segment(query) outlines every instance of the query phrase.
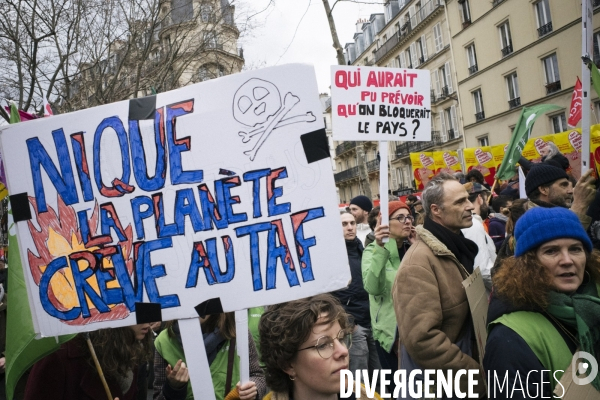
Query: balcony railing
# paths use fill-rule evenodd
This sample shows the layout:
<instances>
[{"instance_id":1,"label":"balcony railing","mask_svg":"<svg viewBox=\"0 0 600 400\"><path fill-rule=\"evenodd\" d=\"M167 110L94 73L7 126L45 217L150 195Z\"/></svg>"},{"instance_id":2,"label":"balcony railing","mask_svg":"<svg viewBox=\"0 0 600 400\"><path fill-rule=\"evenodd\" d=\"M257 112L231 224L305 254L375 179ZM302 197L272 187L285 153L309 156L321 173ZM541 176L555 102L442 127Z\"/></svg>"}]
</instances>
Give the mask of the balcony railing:
<instances>
[{"instance_id":1,"label":"balcony railing","mask_svg":"<svg viewBox=\"0 0 600 400\"><path fill-rule=\"evenodd\" d=\"M550 22L538 28L538 36L541 37L551 32L552 32L553 28L552 26L552 22Z\"/></svg>"},{"instance_id":2,"label":"balcony railing","mask_svg":"<svg viewBox=\"0 0 600 400\"><path fill-rule=\"evenodd\" d=\"M420 23L430 15L440 8L440 0L431 0L419 9L411 19L401 26L400 30L392 36L376 50L374 61L380 60L393 50L396 46L404 41L411 34L413 30L417 29Z\"/></svg>"},{"instance_id":3,"label":"balcony railing","mask_svg":"<svg viewBox=\"0 0 600 400\"><path fill-rule=\"evenodd\" d=\"M600 66L600 54L594 54L593 59L594 62L597 67ZM600 0L598 0L599 1L600 3Z\"/></svg>"},{"instance_id":4,"label":"balcony railing","mask_svg":"<svg viewBox=\"0 0 600 400\"><path fill-rule=\"evenodd\" d=\"M494 7L495 7L504 1L505 0L493 0L492 5Z\"/></svg>"},{"instance_id":5,"label":"balcony railing","mask_svg":"<svg viewBox=\"0 0 600 400\"><path fill-rule=\"evenodd\" d=\"M207 42L206 44L206 48L209 49L223 50L223 44Z\"/></svg>"},{"instance_id":6,"label":"balcony railing","mask_svg":"<svg viewBox=\"0 0 600 400\"><path fill-rule=\"evenodd\" d=\"M600 6L600 0L593 0L593 7L595 8L599 6Z\"/></svg>"},{"instance_id":7,"label":"balcony railing","mask_svg":"<svg viewBox=\"0 0 600 400\"><path fill-rule=\"evenodd\" d=\"M476 123L477 122L478 122L486 118L485 117L484 111L482 111L480 112L475 114Z\"/></svg>"},{"instance_id":8,"label":"balcony railing","mask_svg":"<svg viewBox=\"0 0 600 400\"><path fill-rule=\"evenodd\" d=\"M406 157L411 153L419 152L434 146L443 144L440 138L439 131L432 131L432 140L428 142L405 142L397 145L396 147L394 159Z\"/></svg>"},{"instance_id":9,"label":"balcony railing","mask_svg":"<svg viewBox=\"0 0 600 400\"><path fill-rule=\"evenodd\" d=\"M355 166L343 171L339 172L334 175L334 179L336 183L357 177L359 176L358 166Z\"/></svg>"},{"instance_id":10,"label":"balcony railing","mask_svg":"<svg viewBox=\"0 0 600 400\"><path fill-rule=\"evenodd\" d=\"M478 71L478 67L477 64L473 64L475 65L470 66L468 69L470 75L473 74Z\"/></svg>"},{"instance_id":11,"label":"balcony railing","mask_svg":"<svg viewBox=\"0 0 600 400\"><path fill-rule=\"evenodd\" d=\"M512 109L520 106L521 105L520 98L521 97L517 97L508 101L509 107L509 109Z\"/></svg>"},{"instance_id":12,"label":"balcony railing","mask_svg":"<svg viewBox=\"0 0 600 400\"><path fill-rule=\"evenodd\" d=\"M452 140L457 139L460 137L460 134L458 130L453 129L449 129L447 132L448 136L448 140Z\"/></svg>"},{"instance_id":13,"label":"balcony railing","mask_svg":"<svg viewBox=\"0 0 600 400\"><path fill-rule=\"evenodd\" d=\"M463 29L469 26L470 24L471 26L471 21L472 20L468 19L466 20L462 23L462 27Z\"/></svg>"},{"instance_id":14,"label":"balcony railing","mask_svg":"<svg viewBox=\"0 0 600 400\"><path fill-rule=\"evenodd\" d=\"M439 95L438 100L441 100L447 98L449 94L449 90L448 86L444 86L441 88L441 92Z\"/></svg>"},{"instance_id":15,"label":"balcony railing","mask_svg":"<svg viewBox=\"0 0 600 400\"><path fill-rule=\"evenodd\" d=\"M561 90L561 84L560 80L553 82L546 85L546 90L547 94L550 94L558 91Z\"/></svg>"},{"instance_id":16,"label":"balcony railing","mask_svg":"<svg viewBox=\"0 0 600 400\"><path fill-rule=\"evenodd\" d=\"M504 57L512 53L513 52L512 43L501 49L502 56Z\"/></svg>"},{"instance_id":17,"label":"balcony railing","mask_svg":"<svg viewBox=\"0 0 600 400\"><path fill-rule=\"evenodd\" d=\"M336 147L336 156L338 156L343 153L347 151L356 147L357 143L356 141L347 141L340 144Z\"/></svg>"},{"instance_id":18,"label":"balcony railing","mask_svg":"<svg viewBox=\"0 0 600 400\"><path fill-rule=\"evenodd\" d=\"M368 172L372 172L377 171L380 169L380 164L379 160L375 159L367 162L367 168Z\"/></svg>"},{"instance_id":19,"label":"balcony railing","mask_svg":"<svg viewBox=\"0 0 600 400\"><path fill-rule=\"evenodd\" d=\"M420 57L419 58L419 65L424 63L425 62L425 58L426 57L422 56Z\"/></svg>"},{"instance_id":20,"label":"balcony railing","mask_svg":"<svg viewBox=\"0 0 600 400\"><path fill-rule=\"evenodd\" d=\"M431 103L435 103L441 100L443 100L439 97L440 96L436 97L436 94L434 90L431 90L430 96L431 100Z\"/></svg>"}]
</instances>

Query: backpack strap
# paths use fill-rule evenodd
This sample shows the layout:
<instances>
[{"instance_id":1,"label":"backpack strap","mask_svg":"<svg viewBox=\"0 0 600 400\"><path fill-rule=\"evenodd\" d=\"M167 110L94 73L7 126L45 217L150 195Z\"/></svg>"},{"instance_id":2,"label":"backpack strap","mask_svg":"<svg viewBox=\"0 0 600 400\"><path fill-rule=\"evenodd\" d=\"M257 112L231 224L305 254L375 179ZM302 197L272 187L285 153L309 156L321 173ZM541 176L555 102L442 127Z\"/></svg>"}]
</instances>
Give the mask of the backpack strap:
<instances>
[{"instance_id":1,"label":"backpack strap","mask_svg":"<svg viewBox=\"0 0 600 400\"><path fill-rule=\"evenodd\" d=\"M227 373L225 385L225 391L224 396L227 396L231 389L234 364L234 359L236 351L236 338L231 338L229 345L228 358L227 369Z\"/></svg>"}]
</instances>

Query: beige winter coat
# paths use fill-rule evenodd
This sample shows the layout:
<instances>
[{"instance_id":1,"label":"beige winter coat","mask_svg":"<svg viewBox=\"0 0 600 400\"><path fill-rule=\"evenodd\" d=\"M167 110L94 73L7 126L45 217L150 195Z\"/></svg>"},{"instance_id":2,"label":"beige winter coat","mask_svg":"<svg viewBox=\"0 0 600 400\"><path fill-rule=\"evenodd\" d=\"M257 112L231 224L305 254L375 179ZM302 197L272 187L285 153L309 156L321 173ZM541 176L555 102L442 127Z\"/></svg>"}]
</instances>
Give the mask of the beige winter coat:
<instances>
[{"instance_id":1,"label":"beige winter coat","mask_svg":"<svg viewBox=\"0 0 600 400\"><path fill-rule=\"evenodd\" d=\"M463 353L456 344L463 326L470 314L468 302L462 282L469 274L447 247L430 232L421 226L417 226L418 241L410 247L401 263L392 290L395 311L398 324L400 345L404 345L409 355L421 368L432 369L453 370L453 375L460 369L476 369L481 371L477 376L481 382L474 389L482 398L485 394L485 388L482 382L484 375L477 360L477 354L474 354L475 359ZM468 388L467 374L461 378L461 391L466 392ZM478 351L473 344L473 351Z\"/></svg>"}]
</instances>

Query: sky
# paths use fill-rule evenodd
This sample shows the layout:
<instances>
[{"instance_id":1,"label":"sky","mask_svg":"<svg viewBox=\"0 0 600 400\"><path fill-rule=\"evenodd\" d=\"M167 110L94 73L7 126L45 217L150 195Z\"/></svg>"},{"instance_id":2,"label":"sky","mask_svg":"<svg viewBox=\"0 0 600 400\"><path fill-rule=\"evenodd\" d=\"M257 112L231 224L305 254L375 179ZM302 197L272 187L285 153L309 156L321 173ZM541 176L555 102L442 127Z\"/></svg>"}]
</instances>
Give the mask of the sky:
<instances>
[{"instance_id":1,"label":"sky","mask_svg":"<svg viewBox=\"0 0 600 400\"><path fill-rule=\"evenodd\" d=\"M244 49L246 69L252 69L298 62L314 64L320 93L330 93L330 65L338 64L322 0L251 0L251 7L257 12L267 9L253 18L255 27L239 43ZM356 28L355 23L360 18L368 18L373 13L383 13L383 0L356 0L371 3L367 4L339 1L332 11L342 48L347 43L352 41ZM335 0L329 0L329 5L333 6Z\"/></svg>"}]
</instances>

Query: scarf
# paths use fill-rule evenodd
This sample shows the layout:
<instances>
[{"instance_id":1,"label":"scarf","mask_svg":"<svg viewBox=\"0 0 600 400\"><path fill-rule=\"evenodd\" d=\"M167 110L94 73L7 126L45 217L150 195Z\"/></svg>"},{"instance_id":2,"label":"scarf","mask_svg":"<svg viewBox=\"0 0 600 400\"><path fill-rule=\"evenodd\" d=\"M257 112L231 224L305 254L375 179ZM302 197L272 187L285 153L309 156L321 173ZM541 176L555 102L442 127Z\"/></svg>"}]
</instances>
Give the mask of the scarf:
<instances>
[{"instance_id":1,"label":"scarf","mask_svg":"<svg viewBox=\"0 0 600 400\"><path fill-rule=\"evenodd\" d=\"M536 200L529 199L530 202L538 206L545 208L553 208L558 207L569 208L567 207L559 206L551 203L545 202L541 200L538 199Z\"/></svg>"},{"instance_id":2,"label":"scarf","mask_svg":"<svg viewBox=\"0 0 600 400\"><path fill-rule=\"evenodd\" d=\"M471 275L473 272L475 258L479 250L476 243L464 237L461 231L457 234L428 218L425 217L424 228L431 232L439 241L446 245L446 246Z\"/></svg>"},{"instance_id":3,"label":"scarf","mask_svg":"<svg viewBox=\"0 0 600 400\"><path fill-rule=\"evenodd\" d=\"M217 327L213 332L207 333L203 333L203 340L205 347L208 361L209 365L213 362L218 354L218 351L222 348L225 343L226 339L220 332ZM172 329L179 344L183 349L183 346L180 331L177 323L173 323Z\"/></svg>"},{"instance_id":4,"label":"scarf","mask_svg":"<svg viewBox=\"0 0 600 400\"><path fill-rule=\"evenodd\" d=\"M563 324L576 330L580 350L592 354L596 359L600 359L600 299L598 295L598 290L594 282L589 282L582 285L578 291L570 295L551 291L548 297L549 305L546 312ZM600 375L599 373L591 383L595 389L600 391Z\"/></svg>"}]
</instances>

